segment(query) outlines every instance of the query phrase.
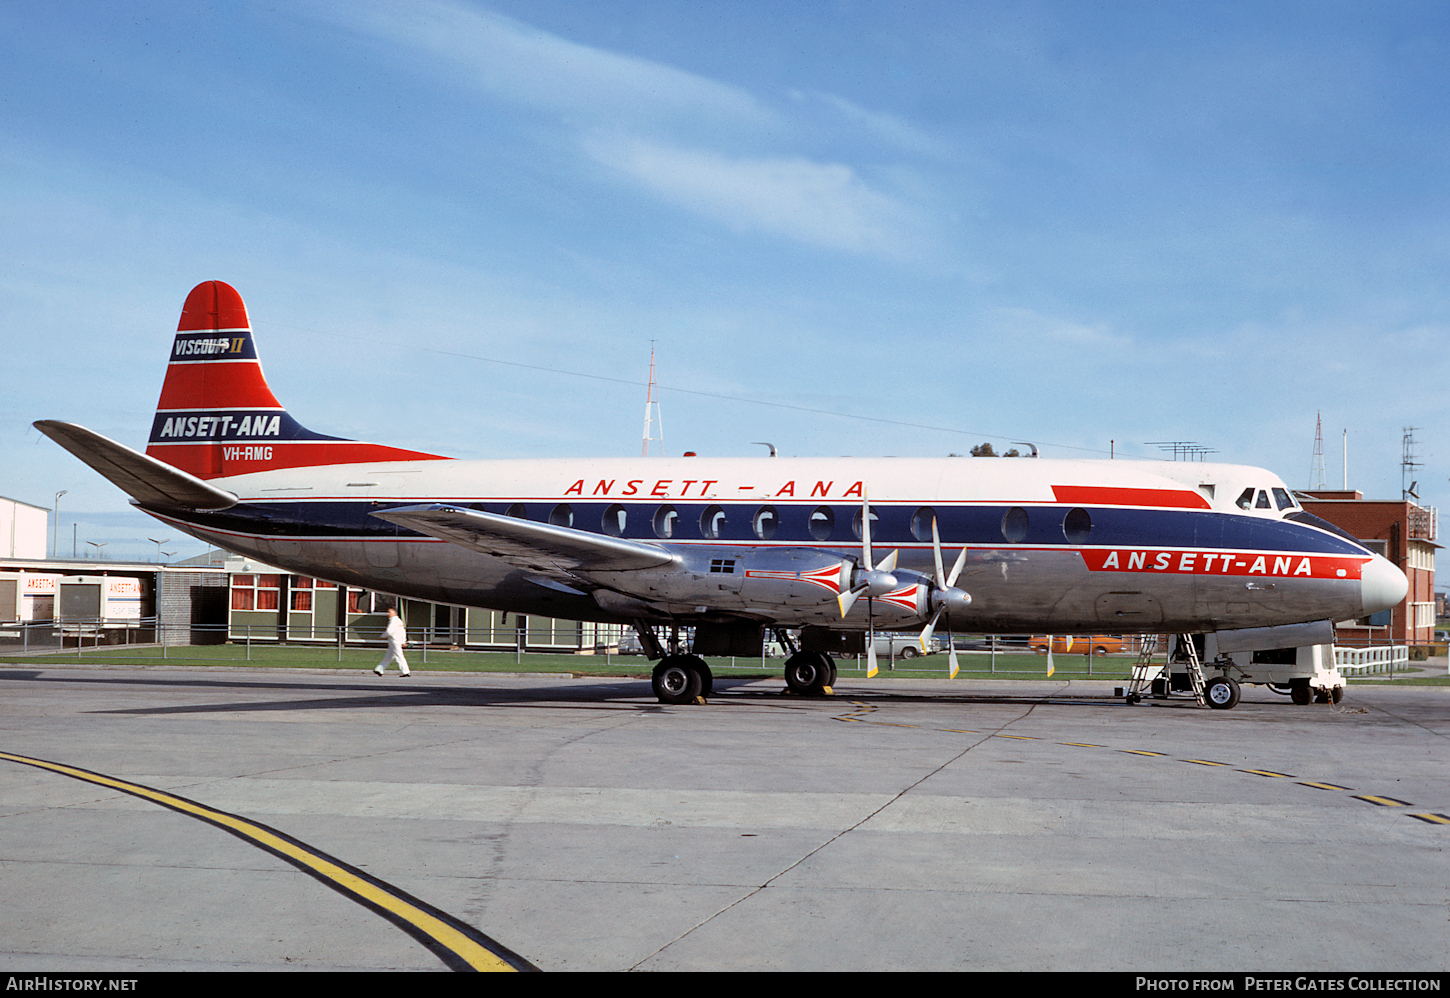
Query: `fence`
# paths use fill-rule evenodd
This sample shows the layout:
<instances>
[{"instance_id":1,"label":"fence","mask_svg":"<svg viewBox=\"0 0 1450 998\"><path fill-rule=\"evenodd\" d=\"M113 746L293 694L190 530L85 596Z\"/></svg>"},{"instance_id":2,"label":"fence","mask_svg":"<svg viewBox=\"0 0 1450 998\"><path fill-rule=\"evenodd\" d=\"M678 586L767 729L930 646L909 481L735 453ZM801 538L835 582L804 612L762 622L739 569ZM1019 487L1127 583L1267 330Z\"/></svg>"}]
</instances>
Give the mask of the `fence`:
<instances>
[{"instance_id":1,"label":"fence","mask_svg":"<svg viewBox=\"0 0 1450 998\"><path fill-rule=\"evenodd\" d=\"M1360 676L1378 673L1391 673L1408 668L1409 658L1409 647L1402 646L1382 646L1363 648L1335 648L1335 665L1343 676Z\"/></svg>"},{"instance_id":2,"label":"fence","mask_svg":"<svg viewBox=\"0 0 1450 998\"><path fill-rule=\"evenodd\" d=\"M244 658L250 661L252 644L274 646L280 644L336 650L338 662L345 648L377 648L386 643L382 628L359 628L355 622L346 626L310 627L304 637L279 626L167 624L150 617L137 620L12 621L0 623L0 652L42 653L73 649L77 651L135 644L159 644L163 659L169 647L183 646L202 636L204 643L230 642L244 647ZM621 656L617 629L601 627L593 631L593 641L585 647L586 629L579 630L579 647L529 641L531 630L515 628L407 627L409 651L427 662L429 650L513 651L518 662L526 654L599 654L607 660ZM1032 668L1022 668L1022 657L1033 654L1031 642L1020 636L1009 639L991 634L980 639L957 639L960 673L1041 675L1046 657L1038 653ZM1344 676L1358 676L1407 670L1411 651L1406 645L1362 647L1335 647L1335 665ZM882 635L877 639L877 668L894 673L940 673L945 667L945 651L928 656L907 657L902 653L916 648L914 635ZM1141 638L1124 635L1121 651L1109 663L1097 655L1054 649L1055 662L1071 669L1074 658L1084 657L1088 676L1094 674L1094 662L1104 674L1121 675L1127 667L1126 658L1138 654ZM781 653L775 641L766 641L759 656L714 662L716 668L771 668L767 662ZM855 666L865 669L865 655L854 656Z\"/></svg>"}]
</instances>

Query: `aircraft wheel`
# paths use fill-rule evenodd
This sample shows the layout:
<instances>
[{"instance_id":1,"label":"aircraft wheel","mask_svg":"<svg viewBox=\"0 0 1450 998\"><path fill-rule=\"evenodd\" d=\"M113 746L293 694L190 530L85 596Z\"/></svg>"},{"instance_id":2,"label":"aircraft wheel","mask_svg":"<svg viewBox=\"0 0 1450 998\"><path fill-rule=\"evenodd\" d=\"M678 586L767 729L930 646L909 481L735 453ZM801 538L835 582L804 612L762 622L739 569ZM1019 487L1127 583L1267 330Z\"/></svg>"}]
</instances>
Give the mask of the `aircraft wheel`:
<instances>
[{"instance_id":1,"label":"aircraft wheel","mask_svg":"<svg viewBox=\"0 0 1450 998\"><path fill-rule=\"evenodd\" d=\"M707 697L713 694L713 675L712 671L706 662L697 656L687 656L688 663L699 673L701 680L701 686L700 695Z\"/></svg>"},{"instance_id":2,"label":"aircraft wheel","mask_svg":"<svg viewBox=\"0 0 1450 998\"><path fill-rule=\"evenodd\" d=\"M1230 677L1224 676L1216 676L1207 683L1205 689L1205 698L1211 708L1222 710L1231 709L1239 702L1241 690L1238 683Z\"/></svg>"},{"instance_id":3,"label":"aircraft wheel","mask_svg":"<svg viewBox=\"0 0 1450 998\"><path fill-rule=\"evenodd\" d=\"M688 656L668 656L655 667L652 674L652 685L654 693L661 702L669 704L681 704L692 703L701 695L702 683L701 673L694 667Z\"/></svg>"},{"instance_id":4,"label":"aircraft wheel","mask_svg":"<svg viewBox=\"0 0 1450 998\"><path fill-rule=\"evenodd\" d=\"M784 674L788 687L797 695L820 695L830 683L832 669L828 657L821 653L803 651L793 655L786 661Z\"/></svg>"},{"instance_id":5,"label":"aircraft wheel","mask_svg":"<svg viewBox=\"0 0 1450 998\"><path fill-rule=\"evenodd\" d=\"M1297 705L1306 705L1310 702L1312 694L1307 680L1295 680L1291 685L1290 697L1292 702Z\"/></svg>"}]
</instances>

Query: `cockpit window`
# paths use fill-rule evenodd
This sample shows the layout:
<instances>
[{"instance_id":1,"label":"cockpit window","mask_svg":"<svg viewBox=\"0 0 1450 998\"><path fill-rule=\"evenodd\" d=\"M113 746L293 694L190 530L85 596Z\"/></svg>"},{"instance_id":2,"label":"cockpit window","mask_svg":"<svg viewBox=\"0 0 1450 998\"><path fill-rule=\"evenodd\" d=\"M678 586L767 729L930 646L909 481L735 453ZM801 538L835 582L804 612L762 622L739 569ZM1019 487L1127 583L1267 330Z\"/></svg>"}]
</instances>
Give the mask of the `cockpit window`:
<instances>
[{"instance_id":1,"label":"cockpit window","mask_svg":"<svg viewBox=\"0 0 1450 998\"><path fill-rule=\"evenodd\" d=\"M1293 507L1294 503L1292 498L1286 489L1276 487L1272 490L1275 501L1279 510L1285 510Z\"/></svg>"},{"instance_id":2,"label":"cockpit window","mask_svg":"<svg viewBox=\"0 0 1450 998\"><path fill-rule=\"evenodd\" d=\"M1241 508L1246 510L1250 508L1254 497L1254 489L1250 487L1245 489L1239 497L1235 501L1236 505Z\"/></svg>"},{"instance_id":3,"label":"cockpit window","mask_svg":"<svg viewBox=\"0 0 1450 998\"><path fill-rule=\"evenodd\" d=\"M1258 497L1254 508L1261 509L1271 509L1272 507L1267 492L1262 489L1258 491Z\"/></svg>"}]
</instances>

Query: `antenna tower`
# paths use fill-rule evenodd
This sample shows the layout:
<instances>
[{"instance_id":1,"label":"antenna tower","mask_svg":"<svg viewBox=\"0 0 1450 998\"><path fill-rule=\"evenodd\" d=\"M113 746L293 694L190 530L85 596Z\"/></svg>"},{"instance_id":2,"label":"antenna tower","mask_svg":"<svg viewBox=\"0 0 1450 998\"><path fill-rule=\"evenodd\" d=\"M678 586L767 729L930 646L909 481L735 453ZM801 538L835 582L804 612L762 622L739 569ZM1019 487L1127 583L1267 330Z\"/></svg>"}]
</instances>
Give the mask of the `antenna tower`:
<instances>
[{"instance_id":1,"label":"antenna tower","mask_svg":"<svg viewBox=\"0 0 1450 998\"><path fill-rule=\"evenodd\" d=\"M1402 439L1402 500L1418 500L1417 491L1418 482L1414 477L1416 468L1424 467L1422 463L1415 460L1416 455L1414 451L1416 442L1413 435L1417 427L1404 427Z\"/></svg>"},{"instance_id":2,"label":"antenna tower","mask_svg":"<svg viewBox=\"0 0 1450 998\"><path fill-rule=\"evenodd\" d=\"M1322 432L1322 415L1316 412L1316 427L1311 468L1309 490L1322 490L1326 489L1324 454Z\"/></svg>"},{"instance_id":3,"label":"antenna tower","mask_svg":"<svg viewBox=\"0 0 1450 998\"><path fill-rule=\"evenodd\" d=\"M659 404L655 396L655 361L654 342L652 339L647 396L644 416L642 450L642 456L649 457L651 440L658 440L660 445L660 453L663 457L663 432ZM658 429L658 436L652 436L652 425Z\"/></svg>"}]
</instances>

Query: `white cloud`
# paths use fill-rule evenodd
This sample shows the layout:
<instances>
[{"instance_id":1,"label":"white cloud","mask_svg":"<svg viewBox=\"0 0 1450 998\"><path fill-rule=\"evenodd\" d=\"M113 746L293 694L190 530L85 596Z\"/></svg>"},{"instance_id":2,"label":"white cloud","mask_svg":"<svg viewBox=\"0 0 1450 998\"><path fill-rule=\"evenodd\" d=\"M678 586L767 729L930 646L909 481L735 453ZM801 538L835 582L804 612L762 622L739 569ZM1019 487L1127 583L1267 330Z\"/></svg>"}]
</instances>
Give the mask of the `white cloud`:
<instances>
[{"instance_id":1,"label":"white cloud","mask_svg":"<svg viewBox=\"0 0 1450 998\"><path fill-rule=\"evenodd\" d=\"M325 16L346 26L445 61L450 78L517 103L559 114L568 123L637 128L678 127L728 123L753 129L778 125L777 117L743 90L667 66L582 45L536 29L497 13L451 3L416 0L405 4L348 2L324 8Z\"/></svg>"},{"instance_id":2,"label":"white cloud","mask_svg":"<svg viewBox=\"0 0 1450 998\"><path fill-rule=\"evenodd\" d=\"M740 231L757 231L834 249L889 255L903 254L910 246L909 232L917 226L912 211L898 201L871 188L847 165L783 157L730 157L710 151L678 148L631 138L608 139L596 134L585 139L585 148L597 161L622 173L671 203Z\"/></svg>"}]
</instances>

